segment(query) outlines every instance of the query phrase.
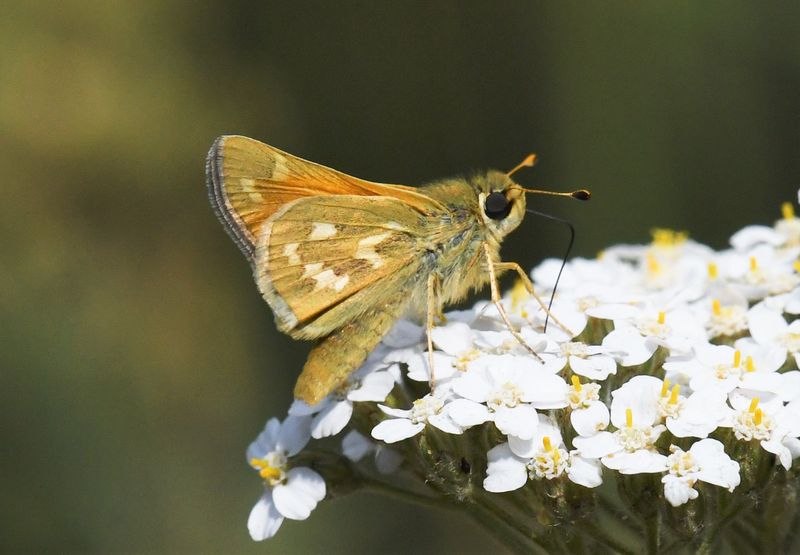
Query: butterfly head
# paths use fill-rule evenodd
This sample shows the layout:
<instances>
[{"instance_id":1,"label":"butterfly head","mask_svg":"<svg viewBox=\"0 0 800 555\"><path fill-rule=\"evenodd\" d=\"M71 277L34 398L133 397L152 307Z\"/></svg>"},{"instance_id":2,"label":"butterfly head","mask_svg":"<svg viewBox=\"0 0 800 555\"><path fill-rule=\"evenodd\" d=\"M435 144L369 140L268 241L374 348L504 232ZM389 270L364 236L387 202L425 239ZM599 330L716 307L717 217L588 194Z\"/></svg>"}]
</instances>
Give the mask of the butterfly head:
<instances>
[{"instance_id":1,"label":"butterfly head","mask_svg":"<svg viewBox=\"0 0 800 555\"><path fill-rule=\"evenodd\" d=\"M498 236L502 238L516 228L521 222L524 217L526 204L523 189L518 185L507 175L498 171L489 171L484 175L478 176L472 183L476 191L479 211L484 224Z\"/></svg>"},{"instance_id":2,"label":"butterfly head","mask_svg":"<svg viewBox=\"0 0 800 555\"><path fill-rule=\"evenodd\" d=\"M500 239L515 229L521 222L524 217L526 209L526 194L540 194L575 198L579 200L589 200L591 195L589 191L582 189L570 192L556 192L523 188L512 180L511 176L518 168L534 165L536 156L531 155L513 170L507 173L492 170L474 180L473 185L476 191L480 213L485 225Z\"/></svg>"}]
</instances>

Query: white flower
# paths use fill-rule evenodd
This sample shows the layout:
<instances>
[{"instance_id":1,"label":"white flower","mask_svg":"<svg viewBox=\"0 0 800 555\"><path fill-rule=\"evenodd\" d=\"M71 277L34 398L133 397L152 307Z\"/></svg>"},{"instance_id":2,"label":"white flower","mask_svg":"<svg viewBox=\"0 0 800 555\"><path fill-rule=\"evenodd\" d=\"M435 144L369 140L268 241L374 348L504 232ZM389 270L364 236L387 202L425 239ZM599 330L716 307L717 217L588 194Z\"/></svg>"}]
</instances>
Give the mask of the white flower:
<instances>
[{"instance_id":1,"label":"white flower","mask_svg":"<svg viewBox=\"0 0 800 555\"><path fill-rule=\"evenodd\" d=\"M529 440L510 439L509 443L503 443L491 449L487 455L488 462L487 475L484 481L484 489L491 492L504 492L519 489L530 479L555 479L566 473L570 480L586 487L597 487L602 481L600 466L597 462L584 458L576 452L568 453L564 447L560 432L555 424L547 417L540 415L540 420L535 436Z\"/></svg>"},{"instance_id":2,"label":"white flower","mask_svg":"<svg viewBox=\"0 0 800 555\"><path fill-rule=\"evenodd\" d=\"M617 365L611 350L605 347L588 345L580 342L567 342L560 345L560 352L556 357L565 359L574 373L587 378L597 380L604 380L611 374L616 374Z\"/></svg>"},{"instance_id":3,"label":"white flower","mask_svg":"<svg viewBox=\"0 0 800 555\"><path fill-rule=\"evenodd\" d=\"M678 506L696 498L698 493L693 486L699 481L723 487L732 492L740 483L739 464L731 459L724 451L722 443L713 439L702 439L692 445L689 451L684 451L673 444L670 448L671 454L668 458L668 474L662 478L665 490L665 496L672 506Z\"/></svg>"},{"instance_id":4,"label":"white flower","mask_svg":"<svg viewBox=\"0 0 800 555\"><path fill-rule=\"evenodd\" d=\"M492 420L503 434L529 439L536 433L538 418L535 408L544 409L562 408L567 405L567 386L563 379L555 375L529 356L499 355L486 355L472 365L472 369L453 382L453 391L464 398L451 403L450 417L462 427L467 427Z\"/></svg>"},{"instance_id":5,"label":"white flower","mask_svg":"<svg viewBox=\"0 0 800 555\"><path fill-rule=\"evenodd\" d=\"M374 427L371 433L373 438L390 443L394 443L412 437L420 432L429 424L445 432L452 434L463 434L463 428L454 422L449 416L446 402L442 396L429 394L414 401L411 409L399 409L378 405L385 414L394 417L384 420Z\"/></svg>"},{"instance_id":6,"label":"white flower","mask_svg":"<svg viewBox=\"0 0 800 555\"><path fill-rule=\"evenodd\" d=\"M621 307L612 313L615 329L604 338L603 346L613 351L622 351L627 353L620 362L624 367L645 363L659 346L665 346L672 354L689 352L693 343L706 337L706 330L689 309L682 306L670 309L658 310L651 308Z\"/></svg>"},{"instance_id":7,"label":"white flower","mask_svg":"<svg viewBox=\"0 0 800 555\"><path fill-rule=\"evenodd\" d=\"M311 427L311 436L316 439L338 434L349 422L352 415L354 402L383 402L394 387L395 379L392 372L388 370L357 372L352 374L332 393L317 405L310 407L301 401L295 400L288 414L293 415L314 414Z\"/></svg>"},{"instance_id":8,"label":"white flower","mask_svg":"<svg viewBox=\"0 0 800 555\"><path fill-rule=\"evenodd\" d=\"M665 425L655 424L660 418L658 407L658 401L660 397L661 381L650 376L635 376L620 388L612 392L613 397L610 414L611 421L618 430L614 432L601 431L591 436L580 436L573 439L573 444L585 458L601 458L601 462L607 467L625 474L660 472L665 469L666 457L658 453L654 446L655 442L665 429Z\"/></svg>"},{"instance_id":9,"label":"white flower","mask_svg":"<svg viewBox=\"0 0 800 555\"><path fill-rule=\"evenodd\" d=\"M247 448L247 458L250 465L258 471L265 484L265 492L253 508L248 519L248 528L253 539L259 541L273 536L280 527L284 519L305 520L316 506L326 495L325 483L322 477L313 470L302 467L291 467L288 460L300 451L307 443L310 437L310 418L289 416L282 423L274 418L268 421L265 428L253 443Z\"/></svg>"},{"instance_id":10,"label":"white flower","mask_svg":"<svg viewBox=\"0 0 800 555\"><path fill-rule=\"evenodd\" d=\"M779 396L774 394L744 390L736 390L729 395L729 402L736 412L730 423L736 438L744 441L759 440L762 448L776 455L782 466L788 470L792 464L792 460L800 454L800 402L794 400L785 406Z\"/></svg>"},{"instance_id":11,"label":"white flower","mask_svg":"<svg viewBox=\"0 0 800 555\"><path fill-rule=\"evenodd\" d=\"M770 309L761 303L751 309L748 314L749 329L753 338L759 345L770 348L778 348L783 354L783 359L790 353L794 358L795 364L800 364L800 320L794 320L791 324L787 323L781 314Z\"/></svg>"},{"instance_id":12,"label":"white flower","mask_svg":"<svg viewBox=\"0 0 800 555\"><path fill-rule=\"evenodd\" d=\"M718 294L708 302L704 299L702 306L708 308L698 311L698 316L705 321L705 327L708 332L708 339L727 336L729 337L738 335L747 331L748 327L747 318L748 303L744 297L733 293L728 293L725 299L721 299L722 295Z\"/></svg>"}]
</instances>

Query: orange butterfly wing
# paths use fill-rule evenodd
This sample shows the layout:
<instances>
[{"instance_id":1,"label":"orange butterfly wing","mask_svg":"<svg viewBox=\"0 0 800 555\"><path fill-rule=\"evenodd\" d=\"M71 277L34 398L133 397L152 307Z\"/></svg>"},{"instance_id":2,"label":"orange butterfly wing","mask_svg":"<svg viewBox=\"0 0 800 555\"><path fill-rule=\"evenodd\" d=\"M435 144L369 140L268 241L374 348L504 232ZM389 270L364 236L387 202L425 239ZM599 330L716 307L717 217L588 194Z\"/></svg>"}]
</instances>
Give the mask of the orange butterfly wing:
<instances>
[{"instance_id":1,"label":"orange butterfly wing","mask_svg":"<svg viewBox=\"0 0 800 555\"><path fill-rule=\"evenodd\" d=\"M286 204L303 197L331 195L353 195L393 197L422 213L445 208L436 201L410 187L369 182L294 156L256 140L241 136L220 136L213 144L207 156L206 171L209 197L215 212L229 235L253 264L259 235L266 220Z\"/></svg>"}]
</instances>

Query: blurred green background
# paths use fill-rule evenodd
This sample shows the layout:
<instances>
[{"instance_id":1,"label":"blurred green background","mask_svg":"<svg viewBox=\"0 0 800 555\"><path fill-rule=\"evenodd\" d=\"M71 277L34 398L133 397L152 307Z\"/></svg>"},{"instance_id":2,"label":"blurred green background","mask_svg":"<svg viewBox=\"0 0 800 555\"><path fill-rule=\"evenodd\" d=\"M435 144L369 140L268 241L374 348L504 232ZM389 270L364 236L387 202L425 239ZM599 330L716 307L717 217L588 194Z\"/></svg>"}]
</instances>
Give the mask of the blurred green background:
<instances>
[{"instance_id":1,"label":"blurred green background","mask_svg":"<svg viewBox=\"0 0 800 555\"><path fill-rule=\"evenodd\" d=\"M645 242L653 225L682 229L718 248L743 224L773 222L781 201L793 199L800 182L800 4L745 2L503 2L492 8L485 2L81 2L5 2L0 10L0 163L2 170L0 304L0 446L0 548L3 552L402 553L480 552L495 546L466 520L362 494L322 504L305 523L287 522L273 541L257 545L248 539L245 519L262 486L244 461L244 449L271 415L283 415L308 347L278 334L241 255L217 222L207 202L202 165L211 140L223 133L241 133L366 179L412 184L486 167L510 168L531 150L540 153L541 165L518 176L528 186L593 189L590 205L538 198L539 208L571 219L578 229L577 254L591 255L612 242ZM545 256L560 256L568 236L558 225L530 218L507 242L505 257L530 267Z\"/></svg>"}]
</instances>

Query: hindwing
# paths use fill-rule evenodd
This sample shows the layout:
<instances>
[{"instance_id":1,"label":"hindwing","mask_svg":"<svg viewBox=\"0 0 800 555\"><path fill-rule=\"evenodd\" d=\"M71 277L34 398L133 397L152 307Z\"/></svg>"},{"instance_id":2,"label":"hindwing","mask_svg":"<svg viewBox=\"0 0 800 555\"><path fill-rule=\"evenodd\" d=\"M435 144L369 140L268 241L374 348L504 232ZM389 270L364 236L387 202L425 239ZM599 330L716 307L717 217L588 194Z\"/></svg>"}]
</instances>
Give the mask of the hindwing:
<instances>
[{"instance_id":1,"label":"hindwing","mask_svg":"<svg viewBox=\"0 0 800 555\"><path fill-rule=\"evenodd\" d=\"M326 336L346 323L399 295L410 295L424 263L426 218L405 202L394 198L338 195L301 198L283 207L265 222L258 239L254 263L255 277L261 292L274 311L279 329L297 338L314 338Z\"/></svg>"}]
</instances>

